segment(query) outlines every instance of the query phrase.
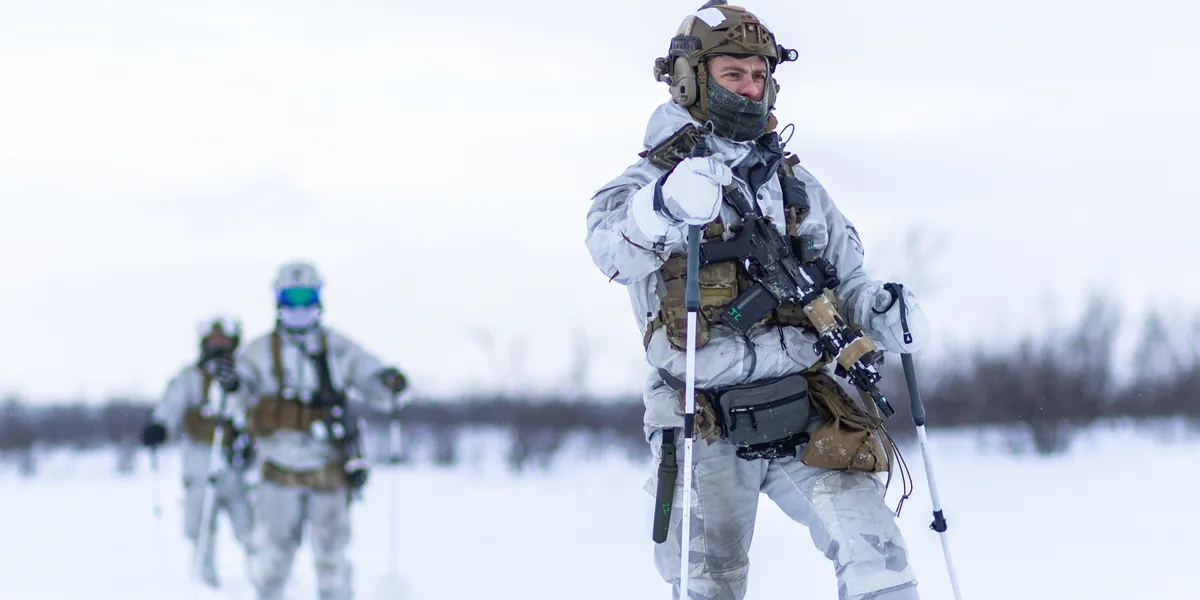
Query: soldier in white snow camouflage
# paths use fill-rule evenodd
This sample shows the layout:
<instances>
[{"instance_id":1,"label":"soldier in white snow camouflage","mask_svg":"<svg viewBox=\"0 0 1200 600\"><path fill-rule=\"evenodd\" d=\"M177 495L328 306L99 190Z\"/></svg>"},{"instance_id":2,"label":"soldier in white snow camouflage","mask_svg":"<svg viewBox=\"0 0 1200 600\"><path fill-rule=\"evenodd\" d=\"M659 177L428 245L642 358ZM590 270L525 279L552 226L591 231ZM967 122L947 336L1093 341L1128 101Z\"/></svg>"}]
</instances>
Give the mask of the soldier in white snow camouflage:
<instances>
[{"instance_id":1,"label":"soldier in white snow camouflage","mask_svg":"<svg viewBox=\"0 0 1200 600\"><path fill-rule=\"evenodd\" d=\"M643 157L595 193L587 218L587 247L604 277L626 286L653 371L646 380L644 429L656 460L666 438L682 428L686 345L684 289L686 225L701 225L705 244L732 240L752 209L791 242L791 252L801 264L831 264L839 282L827 294L838 314L876 346L895 353L912 353L925 343L926 321L915 296L906 288L869 278L858 233L818 180L783 149L773 109L778 87L773 76L777 65L798 57L778 43L768 26L743 8L712 1L682 22L667 57L656 61L655 75L671 87L671 99L654 110L646 129ZM831 561L842 600L916 600L918 596L905 542L885 501L882 474L891 468L892 454L878 428L878 416L857 405L833 377L833 369L804 306L782 303L751 324L734 323L742 314L728 310L764 273L735 260L703 265L699 272L700 302L695 369L697 400L689 554L689 598L711 600L742 600L747 590L750 545L759 497L764 493L795 521L807 527L817 548ZM675 504L665 541L655 547L655 563L663 579L680 589L680 506ZM699 138L713 154L691 155ZM762 444L744 441L757 433ZM676 499L682 498L681 482L676 482ZM654 494L657 476L645 488Z\"/></svg>"},{"instance_id":2,"label":"soldier in white snow camouflage","mask_svg":"<svg viewBox=\"0 0 1200 600\"><path fill-rule=\"evenodd\" d=\"M246 344L237 355L237 412L245 415L249 429L256 438L262 478L255 496L255 550L249 568L260 600L280 600L307 522L310 527L320 600L349 600L353 597L352 567L345 553L350 540L350 507L353 496L365 485L367 472L362 456L349 456L334 438L346 398L359 398L384 409L391 409L408 382L398 369L384 366L379 359L346 337L320 323L322 279L310 262L291 262L279 267L274 283L278 319L274 330ZM348 388L357 392L357 396L345 396Z\"/></svg>"},{"instance_id":3,"label":"soldier in white snow camouflage","mask_svg":"<svg viewBox=\"0 0 1200 600\"><path fill-rule=\"evenodd\" d=\"M240 339L240 323L229 317L214 317L203 322L200 328L201 342L201 356L197 363L187 366L171 379L161 402L155 409L150 422L142 432L143 443L154 449L170 438L182 437L184 500L184 531L194 545L198 542L216 423L215 416L221 391L216 373L229 370ZM218 516L223 513L228 515L236 538L248 553L251 549L252 515L249 497L249 489L243 476L243 470L251 460L253 446L244 431L226 431L223 445L229 449L222 453L228 461L215 483L214 505L200 575L205 582L214 587L219 583L214 561Z\"/></svg>"}]
</instances>

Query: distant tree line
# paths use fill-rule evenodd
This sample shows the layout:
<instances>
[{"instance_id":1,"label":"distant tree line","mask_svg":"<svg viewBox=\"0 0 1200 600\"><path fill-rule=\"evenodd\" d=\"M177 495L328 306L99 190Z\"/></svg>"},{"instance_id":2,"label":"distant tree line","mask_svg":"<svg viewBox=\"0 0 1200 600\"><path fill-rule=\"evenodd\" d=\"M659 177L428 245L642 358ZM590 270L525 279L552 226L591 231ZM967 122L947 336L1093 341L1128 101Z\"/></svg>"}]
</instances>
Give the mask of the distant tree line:
<instances>
[{"instance_id":1,"label":"distant tree line","mask_svg":"<svg viewBox=\"0 0 1200 600\"><path fill-rule=\"evenodd\" d=\"M1121 323L1120 313L1104 301L1093 301L1075 326L1023 341L1010 349L974 352L950 364L918 363L930 429L1001 427L1013 437L1014 444L1048 456L1066 451L1075 432L1098 421L1123 418L1145 423L1175 417L1200 428L1200 407L1195 391L1200 383L1200 325L1181 326L1151 313L1141 326L1134 374L1118 384L1114 362ZM474 431L496 431L507 444L504 459L513 469L547 468L568 442L579 441L594 452L618 451L636 461L649 457L642 430L642 401L640 397L595 399L565 394L561 397L507 397L502 395L414 400L402 413L405 461L419 453L434 464L452 466L461 462L463 434ZM99 405L83 403L29 404L12 395L0 402L0 453L26 475L35 473L37 452L44 449L92 449L111 446L120 449L118 470L131 470L140 431L155 403L150 399L116 398ZM894 437L903 438L912 433L907 392L898 359L892 356L885 366L884 390L898 413L889 420ZM388 414L367 410L369 452L378 455L386 441Z\"/></svg>"}]
</instances>

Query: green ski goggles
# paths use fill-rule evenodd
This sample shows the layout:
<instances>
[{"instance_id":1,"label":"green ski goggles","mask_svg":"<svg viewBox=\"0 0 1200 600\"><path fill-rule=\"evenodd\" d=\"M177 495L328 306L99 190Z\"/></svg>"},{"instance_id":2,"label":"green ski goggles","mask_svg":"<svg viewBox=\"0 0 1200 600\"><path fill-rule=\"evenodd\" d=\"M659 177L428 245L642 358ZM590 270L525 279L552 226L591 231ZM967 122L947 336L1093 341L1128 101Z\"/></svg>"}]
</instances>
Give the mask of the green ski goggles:
<instances>
[{"instance_id":1,"label":"green ski goggles","mask_svg":"<svg viewBox=\"0 0 1200 600\"><path fill-rule=\"evenodd\" d=\"M308 287L293 287L280 290L277 297L278 304L283 307L295 308L306 307L310 307L319 304L319 289Z\"/></svg>"}]
</instances>

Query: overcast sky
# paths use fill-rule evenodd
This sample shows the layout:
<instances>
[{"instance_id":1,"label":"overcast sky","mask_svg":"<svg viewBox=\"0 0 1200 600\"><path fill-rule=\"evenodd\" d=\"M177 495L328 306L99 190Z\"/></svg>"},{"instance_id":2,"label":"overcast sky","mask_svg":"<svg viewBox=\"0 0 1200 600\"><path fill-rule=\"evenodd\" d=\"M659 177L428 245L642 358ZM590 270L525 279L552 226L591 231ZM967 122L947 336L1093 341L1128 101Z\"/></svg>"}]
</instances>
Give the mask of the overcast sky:
<instances>
[{"instance_id":1,"label":"overcast sky","mask_svg":"<svg viewBox=\"0 0 1200 600\"><path fill-rule=\"evenodd\" d=\"M640 390L644 366L639 338L624 289L601 276L584 248L585 215L592 192L637 158L647 117L669 94L650 72L680 22L701 0L350 2L0 0L0 309L6 317L0 344L0 388L47 400L120 393L159 394L172 374L195 356L196 320L213 311L233 312L258 336L274 319L269 279L279 262L298 256L315 260L327 279L327 322L411 374L417 390L435 394L485 386L551 387L566 380L580 339L590 348L589 388L602 392ZM1200 252L1195 164L1200 157L1200 4L1192 0L967 2L943 0L828 2L756 1L748 4L801 59L780 68L778 116L797 130L789 144L859 228L867 250L867 266L877 277L910 282L940 336L927 355L936 359L964 346L998 344L1074 317L1089 289L1104 290L1133 312L1156 306L1184 316L1200 312L1200 287L1189 265ZM902 241L910 230L926 234L924 262L913 272ZM484 346L520 351L510 365Z\"/></svg>"}]
</instances>

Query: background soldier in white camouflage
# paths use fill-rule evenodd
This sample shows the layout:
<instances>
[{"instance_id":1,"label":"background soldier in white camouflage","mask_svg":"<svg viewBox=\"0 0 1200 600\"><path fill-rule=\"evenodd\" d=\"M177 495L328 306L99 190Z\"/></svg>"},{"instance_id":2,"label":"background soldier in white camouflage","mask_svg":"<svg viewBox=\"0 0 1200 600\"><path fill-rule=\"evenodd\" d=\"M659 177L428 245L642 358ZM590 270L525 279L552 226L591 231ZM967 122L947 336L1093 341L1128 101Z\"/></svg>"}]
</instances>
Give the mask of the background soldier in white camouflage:
<instances>
[{"instance_id":1,"label":"background soldier in white camouflage","mask_svg":"<svg viewBox=\"0 0 1200 600\"><path fill-rule=\"evenodd\" d=\"M655 109L646 128L643 158L596 192L587 216L587 247L604 277L628 287L634 312L644 335L647 360L655 370L646 381L644 428L657 461L663 444L683 428L682 393L686 371L685 240L688 225L699 225L707 248L732 240L749 219L764 220L792 245L784 252L803 265L831 264L841 282L825 293L847 324L857 326L877 358L876 344L891 352L914 352L924 341L926 322L914 296L901 286L870 279L863 267L864 254L857 232L814 176L783 150L773 109L778 88L773 75L778 64L798 57L779 44L766 24L744 9L712 1L682 22L667 56L656 61L656 77L671 86L672 99ZM697 397L689 555L689 598L712 600L741 600L747 589L750 544L760 495L764 493L791 518L807 527L816 546L833 564L842 600L914 600L918 597L905 543L886 502L881 472L889 470L892 457L876 417L857 407L831 374L831 359L818 343L820 335L799 302L776 304L752 320L732 308L768 274L760 267L725 258L700 267L700 301L695 369ZM680 506L673 507L666 540L655 548L655 564L678 598L681 579ZM702 139L713 154L696 153ZM653 494L657 476L645 488Z\"/></svg>"},{"instance_id":2,"label":"background soldier in white camouflage","mask_svg":"<svg viewBox=\"0 0 1200 600\"><path fill-rule=\"evenodd\" d=\"M249 566L260 600L278 600L284 590L306 522L310 525L320 600L348 600L353 597L352 569L345 552L351 536L349 510L353 495L366 483L366 464L351 445L354 439L336 440L338 427L354 425L352 416L345 412L348 387L360 398L384 409L392 409L408 383L398 369L384 366L381 361L349 339L321 324L321 278L312 263L292 262L280 266L273 284L278 316L275 329L245 345L238 354L238 412L243 413L256 439L263 476L255 497L255 553Z\"/></svg>"},{"instance_id":3,"label":"background soldier in white camouflage","mask_svg":"<svg viewBox=\"0 0 1200 600\"><path fill-rule=\"evenodd\" d=\"M215 413L219 400L218 373L232 373L234 354L240 341L241 329L237 321L227 317L215 317L202 322L200 329L201 356L196 363L185 368L172 378L162 399L142 433L143 444L155 449L171 437L182 436L185 533L195 546L199 538L215 425ZM213 514L211 518L201 576L210 586L218 587L218 580L214 560L217 525L221 512L228 514L235 536L247 552L251 551L252 515L243 469L252 461L253 444L244 431L226 431L223 445L229 449L223 455L231 462L216 481Z\"/></svg>"}]
</instances>

